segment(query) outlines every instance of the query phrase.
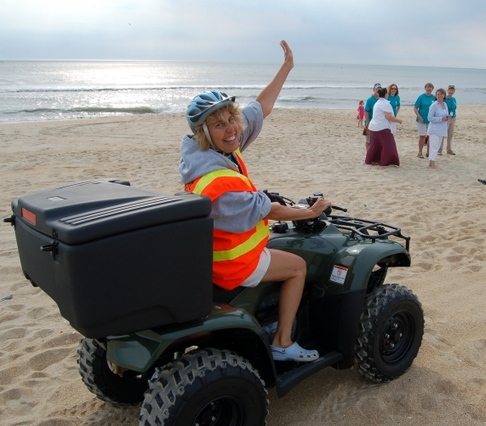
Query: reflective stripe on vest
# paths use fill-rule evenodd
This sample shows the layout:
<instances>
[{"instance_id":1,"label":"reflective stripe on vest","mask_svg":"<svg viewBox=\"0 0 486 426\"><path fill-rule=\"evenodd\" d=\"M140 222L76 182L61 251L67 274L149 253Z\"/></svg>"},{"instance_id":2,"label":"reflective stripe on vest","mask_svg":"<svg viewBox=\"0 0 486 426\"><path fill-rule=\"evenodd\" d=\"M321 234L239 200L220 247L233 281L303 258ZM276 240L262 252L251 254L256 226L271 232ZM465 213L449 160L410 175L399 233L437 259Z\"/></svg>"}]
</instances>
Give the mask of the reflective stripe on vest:
<instances>
[{"instance_id":1,"label":"reflective stripe on vest","mask_svg":"<svg viewBox=\"0 0 486 426\"><path fill-rule=\"evenodd\" d=\"M191 191L195 193L209 196L212 200L217 197L212 197L210 193L205 193L205 189L217 178L230 178L241 179L245 185L244 190L252 189L250 190L256 190L256 189L249 179L245 176L237 172L227 169L221 169L208 173L194 182L197 182ZM219 196L220 194L216 194Z\"/></svg>"},{"instance_id":2,"label":"reflective stripe on vest","mask_svg":"<svg viewBox=\"0 0 486 426\"><path fill-rule=\"evenodd\" d=\"M217 262L219 261L232 260L237 258L243 255L257 247L261 242L267 238L269 234L269 230L266 221L260 221L255 228L254 228L256 232L252 235L243 243L231 249L227 250L213 251L213 261Z\"/></svg>"}]
</instances>

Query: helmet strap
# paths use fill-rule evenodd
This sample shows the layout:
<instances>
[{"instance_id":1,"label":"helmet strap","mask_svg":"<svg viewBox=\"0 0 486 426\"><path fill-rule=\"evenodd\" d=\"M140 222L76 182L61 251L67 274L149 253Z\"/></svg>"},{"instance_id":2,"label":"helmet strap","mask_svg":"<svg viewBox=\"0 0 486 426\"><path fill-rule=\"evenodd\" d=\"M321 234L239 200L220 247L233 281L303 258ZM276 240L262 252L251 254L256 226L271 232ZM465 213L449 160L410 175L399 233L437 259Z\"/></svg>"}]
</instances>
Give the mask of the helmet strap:
<instances>
[{"instance_id":1,"label":"helmet strap","mask_svg":"<svg viewBox=\"0 0 486 426\"><path fill-rule=\"evenodd\" d=\"M205 121L202 125L203 130L206 137L210 145L213 150L217 150L216 149L211 138L207 125Z\"/></svg>"}]
</instances>

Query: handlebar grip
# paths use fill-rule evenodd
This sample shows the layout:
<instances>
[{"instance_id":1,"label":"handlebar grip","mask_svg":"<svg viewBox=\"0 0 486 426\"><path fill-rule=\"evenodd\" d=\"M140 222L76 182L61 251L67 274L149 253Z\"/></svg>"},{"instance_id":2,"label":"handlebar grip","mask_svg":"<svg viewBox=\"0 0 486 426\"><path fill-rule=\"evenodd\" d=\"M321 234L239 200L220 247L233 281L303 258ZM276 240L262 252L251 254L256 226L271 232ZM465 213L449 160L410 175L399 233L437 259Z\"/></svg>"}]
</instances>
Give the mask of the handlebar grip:
<instances>
[{"instance_id":1,"label":"handlebar grip","mask_svg":"<svg viewBox=\"0 0 486 426\"><path fill-rule=\"evenodd\" d=\"M333 204L332 209L341 211L345 212L349 211L345 208L340 207L338 206L334 205Z\"/></svg>"}]
</instances>

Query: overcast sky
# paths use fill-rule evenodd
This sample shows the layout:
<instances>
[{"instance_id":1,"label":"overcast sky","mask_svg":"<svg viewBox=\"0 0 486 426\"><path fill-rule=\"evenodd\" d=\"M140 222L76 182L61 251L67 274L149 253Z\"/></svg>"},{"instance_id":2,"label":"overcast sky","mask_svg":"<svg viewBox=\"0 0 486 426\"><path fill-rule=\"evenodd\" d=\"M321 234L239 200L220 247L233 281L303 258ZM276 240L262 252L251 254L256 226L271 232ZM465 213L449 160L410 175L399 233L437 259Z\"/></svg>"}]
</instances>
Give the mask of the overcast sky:
<instances>
[{"instance_id":1,"label":"overcast sky","mask_svg":"<svg viewBox=\"0 0 486 426\"><path fill-rule=\"evenodd\" d=\"M277 42L285 38L293 49L296 62L360 64L420 65L448 67L486 68L486 0L209 0L0 0L0 60L19 59L74 59L187 60L280 62L282 56Z\"/></svg>"}]
</instances>

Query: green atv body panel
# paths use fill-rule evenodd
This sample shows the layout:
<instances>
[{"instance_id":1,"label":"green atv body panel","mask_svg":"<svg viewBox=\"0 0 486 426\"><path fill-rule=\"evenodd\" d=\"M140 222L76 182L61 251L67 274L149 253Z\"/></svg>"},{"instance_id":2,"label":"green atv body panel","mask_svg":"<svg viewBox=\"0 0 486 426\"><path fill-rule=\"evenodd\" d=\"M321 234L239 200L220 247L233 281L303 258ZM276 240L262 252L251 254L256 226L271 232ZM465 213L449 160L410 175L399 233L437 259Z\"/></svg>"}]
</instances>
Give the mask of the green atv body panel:
<instances>
[{"instance_id":1,"label":"green atv body panel","mask_svg":"<svg viewBox=\"0 0 486 426\"><path fill-rule=\"evenodd\" d=\"M173 346L177 347L190 345L204 340L205 336L215 331L221 332L239 329L247 330L255 336L261 335L261 328L255 318L248 314L245 310L224 304L214 304L211 313L200 320L160 327L122 336L108 336L106 343L108 360L122 367L141 372L145 371L156 362L169 347Z\"/></svg>"},{"instance_id":2,"label":"green atv body panel","mask_svg":"<svg viewBox=\"0 0 486 426\"><path fill-rule=\"evenodd\" d=\"M299 234L295 232L286 233L281 235L276 234L269 241L267 247L291 252L305 259L307 266L307 272L306 283L312 285L312 297L316 298L366 289L373 269L378 264L389 266L410 266L411 262L409 253L402 245L395 241L386 239L371 240L345 234L333 225L329 223L320 234L312 235ZM344 282L340 279L332 280L332 273L335 266L346 272Z\"/></svg>"},{"instance_id":3,"label":"green atv body panel","mask_svg":"<svg viewBox=\"0 0 486 426\"><path fill-rule=\"evenodd\" d=\"M303 258L307 265L306 289L310 289L311 304L316 305L316 311L333 313L332 317L320 314L315 320L312 328L323 327L332 331L330 340L321 344L334 347L344 352L351 352L363 303L371 276L376 265L382 266L385 274L389 266L410 266L410 256L407 250L397 242L387 239L372 241L343 233L332 224L328 224L319 234L304 234L293 230L282 234L272 234L266 247L291 252ZM268 347L263 340L262 329L255 316L259 303L267 293L278 291L279 283L263 283L256 287L243 289L229 304L214 303L211 313L200 320L160 327L123 336L111 336L106 338L107 356L108 360L122 367L142 372L149 368L167 352L171 354L193 345L202 346L207 340L214 346L221 345L247 355L255 364L262 363L270 372L274 369L271 362L261 361L254 362L255 358L271 358ZM336 307L345 303L348 308L344 319L344 312L336 312ZM344 278L333 275L333 271L342 271ZM347 365L352 360L348 357Z\"/></svg>"}]
</instances>

